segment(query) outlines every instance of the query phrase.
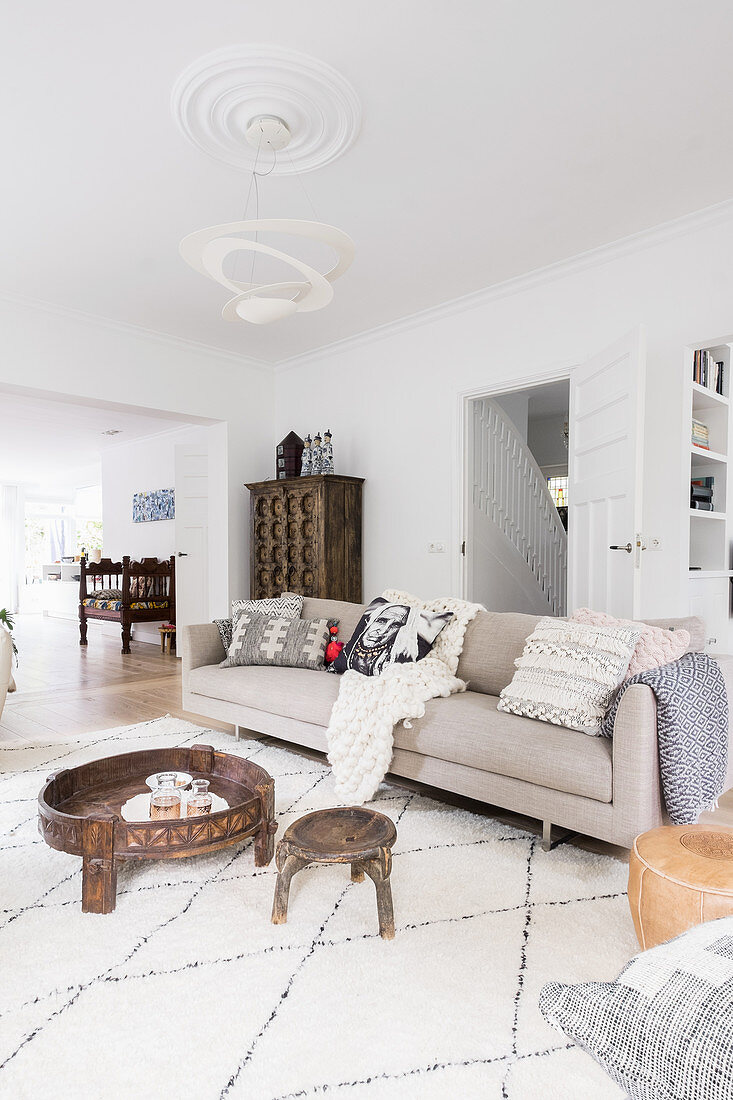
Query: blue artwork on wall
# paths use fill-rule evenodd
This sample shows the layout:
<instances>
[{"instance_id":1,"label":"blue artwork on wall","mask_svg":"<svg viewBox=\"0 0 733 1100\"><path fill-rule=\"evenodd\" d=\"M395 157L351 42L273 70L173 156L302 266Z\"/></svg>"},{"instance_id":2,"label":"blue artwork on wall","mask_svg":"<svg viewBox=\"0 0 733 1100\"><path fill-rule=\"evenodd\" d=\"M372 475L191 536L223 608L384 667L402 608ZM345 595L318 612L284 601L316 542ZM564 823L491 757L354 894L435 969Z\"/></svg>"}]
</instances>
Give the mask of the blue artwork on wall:
<instances>
[{"instance_id":1,"label":"blue artwork on wall","mask_svg":"<svg viewBox=\"0 0 733 1100\"><path fill-rule=\"evenodd\" d=\"M137 523L164 520L175 519L175 488L161 490L145 491L133 494L133 522Z\"/></svg>"}]
</instances>

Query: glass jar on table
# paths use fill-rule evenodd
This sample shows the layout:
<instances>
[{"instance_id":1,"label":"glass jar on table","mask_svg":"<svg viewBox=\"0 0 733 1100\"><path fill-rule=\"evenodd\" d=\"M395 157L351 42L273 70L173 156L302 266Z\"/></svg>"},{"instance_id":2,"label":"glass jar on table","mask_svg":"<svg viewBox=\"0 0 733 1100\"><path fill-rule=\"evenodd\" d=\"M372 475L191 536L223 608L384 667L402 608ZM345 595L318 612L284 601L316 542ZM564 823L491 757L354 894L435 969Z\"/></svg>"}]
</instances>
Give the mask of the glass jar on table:
<instances>
[{"instance_id":1,"label":"glass jar on table","mask_svg":"<svg viewBox=\"0 0 733 1100\"><path fill-rule=\"evenodd\" d=\"M150 800L150 816L151 820L180 818L182 802L181 794L176 785L176 772L163 772L157 774L156 779L158 785L151 795Z\"/></svg>"}]
</instances>

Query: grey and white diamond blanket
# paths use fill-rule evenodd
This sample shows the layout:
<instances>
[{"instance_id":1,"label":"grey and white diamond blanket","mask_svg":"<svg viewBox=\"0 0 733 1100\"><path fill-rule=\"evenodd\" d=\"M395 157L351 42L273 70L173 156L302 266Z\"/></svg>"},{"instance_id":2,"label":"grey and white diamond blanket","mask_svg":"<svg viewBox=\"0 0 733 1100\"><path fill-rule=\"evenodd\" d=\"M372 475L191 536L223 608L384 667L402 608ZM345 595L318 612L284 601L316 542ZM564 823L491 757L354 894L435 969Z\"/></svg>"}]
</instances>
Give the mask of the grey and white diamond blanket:
<instances>
[{"instance_id":1,"label":"grey and white diamond blanket","mask_svg":"<svg viewBox=\"0 0 733 1100\"><path fill-rule=\"evenodd\" d=\"M644 683L653 690L657 703L657 721L661 782L668 814L674 824L693 824L702 812L712 809L725 788L728 759L728 698L723 674L717 662L706 654L693 651L666 665L637 674L623 684L601 726L601 735L611 737L618 708L626 690L633 684Z\"/></svg>"}]
</instances>

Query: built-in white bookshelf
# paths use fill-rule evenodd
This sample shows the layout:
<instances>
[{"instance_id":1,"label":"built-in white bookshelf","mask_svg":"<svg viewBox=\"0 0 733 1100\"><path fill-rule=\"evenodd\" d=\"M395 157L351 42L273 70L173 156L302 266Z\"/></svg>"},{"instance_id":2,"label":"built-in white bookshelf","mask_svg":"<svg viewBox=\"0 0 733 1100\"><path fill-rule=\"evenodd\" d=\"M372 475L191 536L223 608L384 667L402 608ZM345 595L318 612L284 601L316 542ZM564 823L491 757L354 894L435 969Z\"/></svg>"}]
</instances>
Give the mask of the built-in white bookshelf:
<instances>
[{"instance_id":1,"label":"built-in white bookshelf","mask_svg":"<svg viewBox=\"0 0 733 1100\"><path fill-rule=\"evenodd\" d=\"M728 471L731 436L730 372L733 361L733 344L713 345L688 350L685 359L685 414L683 420L689 459L684 462L686 503L688 515L688 551L685 570L688 589L690 614L699 615L706 623L707 650L728 652L731 617L731 537L732 495ZM691 496L693 482L697 482L696 495L707 497L712 489L712 510L693 507ZM700 376L704 362L707 385L694 380L695 370ZM695 351L708 352L706 356L696 358ZM718 365L722 363L722 382Z\"/></svg>"}]
</instances>

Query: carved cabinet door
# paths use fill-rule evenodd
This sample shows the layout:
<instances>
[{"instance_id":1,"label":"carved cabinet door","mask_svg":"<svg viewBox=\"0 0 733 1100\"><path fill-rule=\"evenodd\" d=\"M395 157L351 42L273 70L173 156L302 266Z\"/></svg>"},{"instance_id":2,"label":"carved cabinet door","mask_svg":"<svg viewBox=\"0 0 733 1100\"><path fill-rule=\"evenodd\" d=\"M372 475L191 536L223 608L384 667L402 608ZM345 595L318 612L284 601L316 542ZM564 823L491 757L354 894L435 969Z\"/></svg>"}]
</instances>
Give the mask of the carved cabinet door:
<instances>
[{"instance_id":1,"label":"carved cabinet door","mask_svg":"<svg viewBox=\"0 0 733 1100\"><path fill-rule=\"evenodd\" d=\"M287 571L285 497L283 488L275 483L270 487L259 491L252 496L253 558L253 598L266 598L280 595L287 587Z\"/></svg>"},{"instance_id":2,"label":"carved cabinet door","mask_svg":"<svg viewBox=\"0 0 733 1100\"><path fill-rule=\"evenodd\" d=\"M319 553L321 526L323 520L320 499L321 485L306 482L285 489L286 530L286 584L287 590L307 596L319 595L318 571L320 566Z\"/></svg>"}]
</instances>

